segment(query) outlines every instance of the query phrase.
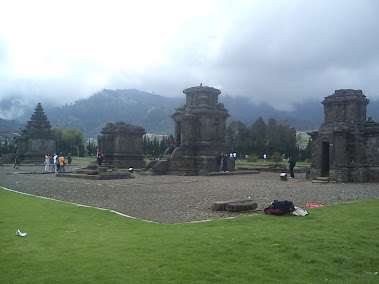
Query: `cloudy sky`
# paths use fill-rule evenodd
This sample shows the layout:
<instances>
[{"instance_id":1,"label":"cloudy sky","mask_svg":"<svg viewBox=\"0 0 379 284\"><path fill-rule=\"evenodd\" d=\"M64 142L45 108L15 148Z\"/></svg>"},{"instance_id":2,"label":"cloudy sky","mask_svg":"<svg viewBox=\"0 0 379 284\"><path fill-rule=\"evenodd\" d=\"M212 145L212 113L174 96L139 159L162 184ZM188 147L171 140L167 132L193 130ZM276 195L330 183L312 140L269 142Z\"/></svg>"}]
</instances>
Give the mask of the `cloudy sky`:
<instances>
[{"instance_id":1,"label":"cloudy sky","mask_svg":"<svg viewBox=\"0 0 379 284\"><path fill-rule=\"evenodd\" d=\"M155 93L164 96L184 96L183 89L201 84L221 89L222 94L248 97L259 103L265 101L280 109L289 109L297 103L312 99L320 101L338 89L361 89L370 100L379 100L379 0L216 0L184 1L110 0L104 1L69 0L63 1L43 0L0 0L0 103L11 100L20 104L36 104L37 100L46 103L61 105L86 97L103 89L127 89L132 88ZM16 115L15 110L8 109L0 111L0 117L7 118Z\"/></svg>"}]
</instances>

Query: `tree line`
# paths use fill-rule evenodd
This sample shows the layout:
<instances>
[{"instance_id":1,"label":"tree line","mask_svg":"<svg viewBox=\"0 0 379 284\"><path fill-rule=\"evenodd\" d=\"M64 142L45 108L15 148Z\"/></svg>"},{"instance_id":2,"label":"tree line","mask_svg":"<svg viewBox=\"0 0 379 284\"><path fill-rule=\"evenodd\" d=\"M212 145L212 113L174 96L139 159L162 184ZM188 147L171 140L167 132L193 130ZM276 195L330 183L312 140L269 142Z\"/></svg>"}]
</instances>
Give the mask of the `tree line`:
<instances>
[{"instance_id":1,"label":"tree line","mask_svg":"<svg viewBox=\"0 0 379 284\"><path fill-rule=\"evenodd\" d=\"M232 121L228 126L226 130L226 141L229 148L230 152L235 152L243 157L246 155L254 155L260 158L265 154L270 158L275 154L285 154L286 157L291 156L300 161L307 160L311 158L310 142L305 149L299 148L296 144L296 133L295 129L289 126L287 121L270 118L266 124L260 116L251 127L240 121ZM84 142L83 135L78 129L68 128L64 129L53 127L57 137L57 152L61 152L66 154L70 153L74 156L78 156L95 155L98 147L96 141L90 141ZM145 135L143 139L143 154L154 157L156 157L163 154L169 145L169 140L174 138L171 134L170 136L165 136L160 140L155 138L151 140ZM5 140L0 147L0 155L13 153L13 144Z\"/></svg>"},{"instance_id":2,"label":"tree line","mask_svg":"<svg viewBox=\"0 0 379 284\"><path fill-rule=\"evenodd\" d=\"M250 126L240 121L232 121L228 126L226 130L226 141L232 152L238 153L244 156L247 155L254 155L260 159L265 153L269 158L280 155L279 160L283 153L285 157L293 156L298 160L303 161L310 158L310 148L300 149L296 144L296 132L295 128L289 126L287 121L270 118L266 124L261 116Z\"/></svg>"},{"instance_id":3,"label":"tree line","mask_svg":"<svg viewBox=\"0 0 379 284\"><path fill-rule=\"evenodd\" d=\"M143 154L153 157L156 157L160 155L164 154L165 150L168 148L170 139L174 139L172 135L168 136L164 136L161 140L159 140L155 138L151 140L146 136L143 137Z\"/></svg>"}]
</instances>

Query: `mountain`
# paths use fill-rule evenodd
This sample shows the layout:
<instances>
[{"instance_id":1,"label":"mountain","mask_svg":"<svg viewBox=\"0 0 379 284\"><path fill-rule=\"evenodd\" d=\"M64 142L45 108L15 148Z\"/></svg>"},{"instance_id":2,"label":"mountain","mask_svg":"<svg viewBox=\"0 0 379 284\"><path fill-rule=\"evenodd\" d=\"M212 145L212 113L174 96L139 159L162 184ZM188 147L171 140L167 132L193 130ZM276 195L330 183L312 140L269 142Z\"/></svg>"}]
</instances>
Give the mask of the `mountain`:
<instances>
[{"instance_id":1,"label":"mountain","mask_svg":"<svg viewBox=\"0 0 379 284\"><path fill-rule=\"evenodd\" d=\"M255 104L246 98L234 98L226 96L220 96L220 102L224 104L229 111L230 117L227 121L239 120L248 125L252 125L256 121L258 117L262 117L267 122L270 117L287 120L290 125L298 130L308 130L317 128L323 122L323 111L322 104L319 102L313 101L297 105L293 111L288 112L276 110L267 104Z\"/></svg>"},{"instance_id":2,"label":"mountain","mask_svg":"<svg viewBox=\"0 0 379 284\"><path fill-rule=\"evenodd\" d=\"M107 122L115 122L120 121L145 128L148 133L161 134L174 134L174 121L170 116L175 112L175 108L182 106L185 102L185 96L174 98L169 98L133 89L121 90L110 90L106 89L86 99L78 100L74 104L57 107L51 107L42 103L45 113L53 126L61 128L75 128L81 130L85 138L96 138ZM317 129L323 121L323 107L320 102L314 101L296 105L293 111L288 112L276 110L267 104L255 104L246 98L237 98L221 95L218 101L224 104L230 115L227 122L239 120L250 126L261 116L267 122L270 117L287 120L291 126L300 131ZM379 119L379 101L371 101L367 108L367 116L372 116L377 122ZM0 125L8 130L19 131L20 124L14 121L8 121L1 118ZM30 113L20 118L21 125L25 126L34 111L31 107Z\"/></svg>"},{"instance_id":3,"label":"mountain","mask_svg":"<svg viewBox=\"0 0 379 284\"><path fill-rule=\"evenodd\" d=\"M112 122L123 121L126 123L144 127L147 132L152 133L173 133L174 123L170 116L176 107L183 103L177 100L168 98L153 94L132 89L126 90L108 90L106 89L86 99L80 100L71 105L67 105L59 108L46 108L45 112L52 124L57 127L64 128L70 127L79 129L84 133L86 137L96 137L100 132L107 122Z\"/></svg>"},{"instance_id":4,"label":"mountain","mask_svg":"<svg viewBox=\"0 0 379 284\"><path fill-rule=\"evenodd\" d=\"M13 132L15 132L20 133L22 130L24 126L19 122L15 120L7 120L0 118L0 137L3 136L11 137Z\"/></svg>"}]
</instances>

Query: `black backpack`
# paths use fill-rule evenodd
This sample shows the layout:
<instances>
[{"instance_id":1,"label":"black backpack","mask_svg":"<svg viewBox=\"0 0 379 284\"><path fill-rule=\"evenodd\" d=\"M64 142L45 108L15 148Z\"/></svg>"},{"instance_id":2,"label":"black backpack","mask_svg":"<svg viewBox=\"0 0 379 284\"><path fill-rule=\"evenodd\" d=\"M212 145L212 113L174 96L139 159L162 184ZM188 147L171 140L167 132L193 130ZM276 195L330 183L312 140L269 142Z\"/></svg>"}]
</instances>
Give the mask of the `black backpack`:
<instances>
[{"instance_id":1,"label":"black backpack","mask_svg":"<svg viewBox=\"0 0 379 284\"><path fill-rule=\"evenodd\" d=\"M265 213L271 215L283 215L288 214L295 211L296 210L292 201L286 201L288 200L282 201L275 200L274 202L273 202L266 208L264 210Z\"/></svg>"}]
</instances>

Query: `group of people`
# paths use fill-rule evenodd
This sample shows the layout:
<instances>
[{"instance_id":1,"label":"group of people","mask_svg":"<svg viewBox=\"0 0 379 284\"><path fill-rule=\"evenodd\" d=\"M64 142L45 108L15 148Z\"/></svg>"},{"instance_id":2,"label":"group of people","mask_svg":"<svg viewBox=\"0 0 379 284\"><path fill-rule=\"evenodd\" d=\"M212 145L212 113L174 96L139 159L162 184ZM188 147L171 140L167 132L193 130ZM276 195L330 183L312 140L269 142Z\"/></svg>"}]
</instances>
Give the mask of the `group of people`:
<instances>
[{"instance_id":1,"label":"group of people","mask_svg":"<svg viewBox=\"0 0 379 284\"><path fill-rule=\"evenodd\" d=\"M65 172L65 168L66 162L65 157L63 153L58 154L57 152L53 157L53 169L56 175L57 175L62 172ZM46 173L49 172L49 168L51 159L51 155L50 154L46 154L45 157L45 171ZM70 152L67 156L67 166L70 167L71 165L72 159L71 154Z\"/></svg>"},{"instance_id":2,"label":"group of people","mask_svg":"<svg viewBox=\"0 0 379 284\"><path fill-rule=\"evenodd\" d=\"M222 152L221 152L219 156L217 158L217 162L219 167L219 171L222 172L228 172L227 169L227 160L230 155L231 158L235 158L236 157L232 154L228 155L226 153ZM292 179L295 178L294 172L294 168L296 165L296 160L291 156L289 156L287 160L287 161L289 164L290 177L288 178ZM267 155L265 153L263 156L266 162L267 159Z\"/></svg>"}]
</instances>

